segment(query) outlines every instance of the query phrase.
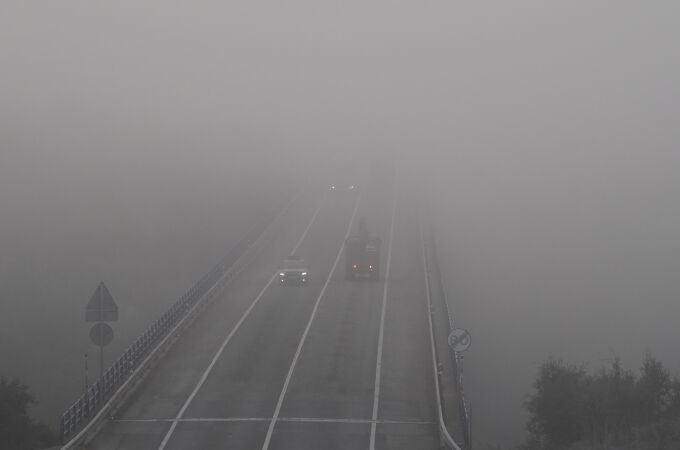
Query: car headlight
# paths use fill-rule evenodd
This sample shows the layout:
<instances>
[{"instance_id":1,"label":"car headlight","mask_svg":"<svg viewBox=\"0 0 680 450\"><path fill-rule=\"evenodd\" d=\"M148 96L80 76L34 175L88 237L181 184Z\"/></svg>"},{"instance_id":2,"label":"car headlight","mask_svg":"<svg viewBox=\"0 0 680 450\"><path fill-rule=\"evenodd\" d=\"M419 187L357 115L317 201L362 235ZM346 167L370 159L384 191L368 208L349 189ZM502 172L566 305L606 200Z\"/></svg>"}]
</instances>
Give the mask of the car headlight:
<instances>
[{"instance_id":1,"label":"car headlight","mask_svg":"<svg viewBox=\"0 0 680 450\"><path fill-rule=\"evenodd\" d=\"M279 275L279 276L284 277L285 275L285 273L284 272L280 272Z\"/></svg>"},{"instance_id":2,"label":"car headlight","mask_svg":"<svg viewBox=\"0 0 680 450\"><path fill-rule=\"evenodd\" d=\"M303 272L302 271L301 276L307 276L307 272Z\"/></svg>"}]
</instances>

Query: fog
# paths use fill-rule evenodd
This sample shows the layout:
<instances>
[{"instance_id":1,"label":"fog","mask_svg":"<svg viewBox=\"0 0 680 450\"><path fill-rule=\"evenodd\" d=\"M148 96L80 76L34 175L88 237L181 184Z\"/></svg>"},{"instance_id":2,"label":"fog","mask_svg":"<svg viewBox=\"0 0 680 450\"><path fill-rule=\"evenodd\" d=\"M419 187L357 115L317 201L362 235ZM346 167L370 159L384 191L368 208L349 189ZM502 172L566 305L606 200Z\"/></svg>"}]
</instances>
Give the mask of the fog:
<instances>
[{"instance_id":1,"label":"fog","mask_svg":"<svg viewBox=\"0 0 680 450\"><path fill-rule=\"evenodd\" d=\"M680 63L677 2L581 1L558 4L535 1L481 3L384 1L329 3L295 0L284 2L210 2L199 5L172 1L111 3L5 1L0 8L0 375L22 376L39 398L34 414L51 423L82 386L82 353L90 351L82 309L99 281L104 280L122 310L110 354L117 355L145 326L228 251L257 216L273 209L301 184L322 178L334 160L348 158L359 164L368 154L397 154L402 176L416 177L431 208L445 281L457 325L470 329L474 341L465 358L466 391L473 406L475 443L510 446L522 439L525 417L521 406L540 363L552 354L594 368L618 354L627 367L637 367L647 350L656 355L676 373L680 373L676 349L680 261L679 140Z\"/></svg>"}]
</instances>

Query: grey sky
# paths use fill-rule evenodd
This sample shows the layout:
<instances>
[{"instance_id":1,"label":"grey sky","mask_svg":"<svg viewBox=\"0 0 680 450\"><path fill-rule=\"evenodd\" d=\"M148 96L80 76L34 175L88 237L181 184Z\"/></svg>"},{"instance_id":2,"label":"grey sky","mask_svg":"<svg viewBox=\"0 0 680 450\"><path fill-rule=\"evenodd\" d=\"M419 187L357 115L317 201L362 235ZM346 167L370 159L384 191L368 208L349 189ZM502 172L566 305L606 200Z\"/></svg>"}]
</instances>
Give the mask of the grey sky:
<instances>
[{"instance_id":1,"label":"grey sky","mask_svg":"<svg viewBox=\"0 0 680 450\"><path fill-rule=\"evenodd\" d=\"M243 134L295 147L308 142L335 150L350 146L429 140L449 151L454 142L465 149L479 140L496 140L528 134L553 138L583 136L578 146L625 129L654 124L670 127L677 111L677 89L671 75L679 71L676 24L680 7L674 2L657 2L643 5L636 1L526 2L468 4L457 2L380 2L328 3L296 0L288 2L214 2L197 5L184 2L64 3L12 2L3 6L1 40L3 108L3 126L21 130L29 116L32 123L44 123L38 134L75 139L69 130L82 129L77 137L83 144L106 133L114 137L175 132L209 144Z\"/></svg>"}]
</instances>

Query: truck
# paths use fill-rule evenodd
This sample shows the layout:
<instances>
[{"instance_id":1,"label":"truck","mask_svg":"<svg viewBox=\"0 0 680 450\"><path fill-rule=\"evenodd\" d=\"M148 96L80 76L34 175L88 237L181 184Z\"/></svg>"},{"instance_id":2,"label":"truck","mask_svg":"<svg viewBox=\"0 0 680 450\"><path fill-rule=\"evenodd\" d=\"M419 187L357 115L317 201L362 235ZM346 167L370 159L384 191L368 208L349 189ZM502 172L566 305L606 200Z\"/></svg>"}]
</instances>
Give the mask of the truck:
<instances>
[{"instance_id":1,"label":"truck","mask_svg":"<svg viewBox=\"0 0 680 450\"><path fill-rule=\"evenodd\" d=\"M365 223L361 222L359 225L359 230L358 234L348 236L345 242L345 280L354 280L360 278L367 278L374 281L379 279L380 255L381 239L368 234Z\"/></svg>"}]
</instances>

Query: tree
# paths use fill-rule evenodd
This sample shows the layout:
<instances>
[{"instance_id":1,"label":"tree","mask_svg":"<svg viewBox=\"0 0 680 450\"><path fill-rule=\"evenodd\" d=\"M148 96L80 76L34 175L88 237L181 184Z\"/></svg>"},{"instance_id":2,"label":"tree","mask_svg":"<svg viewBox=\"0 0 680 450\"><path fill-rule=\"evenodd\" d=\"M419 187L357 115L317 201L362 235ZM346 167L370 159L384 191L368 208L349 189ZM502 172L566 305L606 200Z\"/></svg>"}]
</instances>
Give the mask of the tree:
<instances>
[{"instance_id":1,"label":"tree","mask_svg":"<svg viewBox=\"0 0 680 450\"><path fill-rule=\"evenodd\" d=\"M587 383L588 379L583 368L564 364L561 360L550 359L541 366L538 378L534 384L536 392L525 405L530 415L528 426L529 432L536 440L551 448L567 445L578 441L583 438L586 425L584 418L583 406L586 402Z\"/></svg>"},{"instance_id":2,"label":"tree","mask_svg":"<svg viewBox=\"0 0 680 450\"><path fill-rule=\"evenodd\" d=\"M617 436L621 432L628 429L635 424L634 420L637 409L637 400L635 394L635 377L633 373L623 368L619 358L615 358L611 366L602 368L600 373L590 378L588 383L589 389L587 396L588 400L584 408L589 428L587 434L590 439L602 443L606 439Z\"/></svg>"},{"instance_id":3,"label":"tree","mask_svg":"<svg viewBox=\"0 0 680 450\"><path fill-rule=\"evenodd\" d=\"M647 355L638 376L622 367L620 360L616 358L610 367L604 367L597 373L592 375L585 372L583 367L568 365L559 360L550 359L542 365L534 385L534 392L525 404L529 413L528 430L530 434L527 440L518 450L584 448L583 445L591 445L595 448L604 448L610 446L631 445L635 448L677 449L680 441L680 380L674 376L654 357Z\"/></svg>"},{"instance_id":4,"label":"tree","mask_svg":"<svg viewBox=\"0 0 680 450\"><path fill-rule=\"evenodd\" d=\"M36 402L28 387L16 379L9 381L4 377L0 377L0 443L3 448L22 450L38 449L46 446L55 445L58 441L55 433L43 424L35 422L29 417L27 410L30 405Z\"/></svg>"},{"instance_id":5,"label":"tree","mask_svg":"<svg viewBox=\"0 0 680 450\"><path fill-rule=\"evenodd\" d=\"M652 356L647 354L641 370L641 375L637 383L638 405L638 412L640 422L652 421L660 418L667 417L667 413L672 407L677 394L674 389L673 381L669 372L660 362Z\"/></svg>"}]
</instances>

